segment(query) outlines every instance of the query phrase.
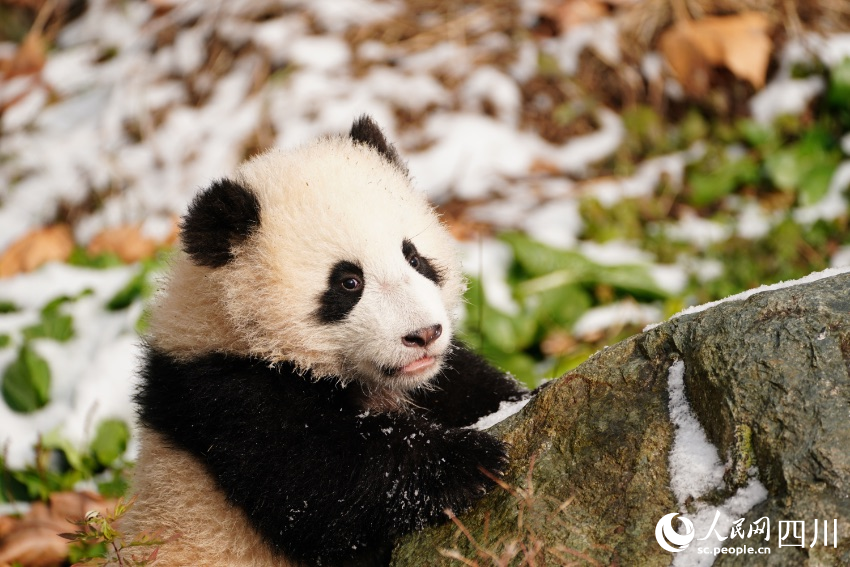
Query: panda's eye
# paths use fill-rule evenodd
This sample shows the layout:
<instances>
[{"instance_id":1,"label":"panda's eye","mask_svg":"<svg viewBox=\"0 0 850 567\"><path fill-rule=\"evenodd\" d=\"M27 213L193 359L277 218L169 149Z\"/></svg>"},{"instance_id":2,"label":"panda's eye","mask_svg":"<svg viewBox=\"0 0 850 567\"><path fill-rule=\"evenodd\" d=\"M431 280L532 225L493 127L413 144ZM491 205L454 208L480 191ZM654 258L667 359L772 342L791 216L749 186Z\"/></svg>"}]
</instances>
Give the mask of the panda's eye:
<instances>
[{"instance_id":1,"label":"panda's eye","mask_svg":"<svg viewBox=\"0 0 850 567\"><path fill-rule=\"evenodd\" d=\"M360 278L353 276L344 278L341 282L341 285L345 290L350 291L356 291L362 286L362 282Z\"/></svg>"},{"instance_id":2,"label":"panda's eye","mask_svg":"<svg viewBox=\"0 0 850 567\"><path fill-rule=\"evenodd\" d=\"M418 254L414 254L408 258L408 261L409 265L415 269L418 269L420 265L420 260Z\"/></svg>"}]
</instances>

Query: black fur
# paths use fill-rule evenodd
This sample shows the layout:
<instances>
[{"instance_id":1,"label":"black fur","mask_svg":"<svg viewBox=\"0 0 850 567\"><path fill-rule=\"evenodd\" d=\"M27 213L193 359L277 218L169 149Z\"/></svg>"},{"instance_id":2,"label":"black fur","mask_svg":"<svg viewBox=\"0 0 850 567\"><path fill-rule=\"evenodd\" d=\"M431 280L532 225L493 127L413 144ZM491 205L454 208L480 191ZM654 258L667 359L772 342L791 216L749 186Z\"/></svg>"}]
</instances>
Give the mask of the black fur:
<instances>
[{"instance_id":1,"label":"black fur","mask_svg":"<svg viewBox=\"0 0 850 567\"><path fill-rule=\"evenodd\" d=\"M256 196L240 184L225 178L214 182L194 198L181 224L183 247L184 251L189 254L195 264L214 268L224 266L233 259L233 248L244 241L260 226L260 206Z\"/></svg>"},{"instance_id":2,"label":"black fur","mask_svg":"<svg viewBox=\"0 0 850 567\"><path fill-rule=\"evenodd\" d=\"M408 170L394 146L388 142L379 126L367 115L363 115L353 122L349 135L354 141L365 144L374 149L383 156L392 164L398 167L407 174Z\"/></svg>"},{"instance_id":3,"label":"black fur","mask_svg":"<svg viewBox=\"0 0 850 567\"><path fill-rule=\"evenodd\" d=\"M402 252L406 259L414 268L419 273L439 286L442 284L444 277L441 269L436 266L431 259L421 256L418 252L414 244L409 240L405 239L402 244ZM412 263L415 258L416 266Z\"/></svg>"},{"instance_id":4,"label":"black fur","mask_svg":"<svg viewBox=\"0 0 850 567\"><path fill-rule=\"evenodd\" d=\"M355 384L343 389L335 379L313 380L309 375L300 376L287 363L271 367L264 361L212 353L184 363L148 346L137 398L141 423L165 435L174 444L199 458L218 482L227 498L245 511L251 523L271 547L289 558L312 565L386 565L394 538L445 518L443 510L448 507L457 513L471 505L493 482L479 471L479 466L498 474L505 466L504 444L484 432L455 427L476 420L505 399L521 397L527 393L513 381L482 365L467 349L455 348L450 360L451 368L438 379L439 391L420 396L417 401L423 408L403 415L364 412L358 403L363 393Z\"/></svg>"},{"instance_id":5,"label":"black fur","mask_svg":"<svg viewBox=\"0 0 850 567\"><path fill-rule=\"evenodd\" d=\"M354 263L346 261L339 261L332 268L327 281L327 288L319 299L319 307L316 311L316 315L321 322L328 324L342 321L358 303L361 297L365 283L362 269ZM359 278L360 286L355 290L346 289L343 285L344 281L353 278Z\"/></svg>"}]
</instances>

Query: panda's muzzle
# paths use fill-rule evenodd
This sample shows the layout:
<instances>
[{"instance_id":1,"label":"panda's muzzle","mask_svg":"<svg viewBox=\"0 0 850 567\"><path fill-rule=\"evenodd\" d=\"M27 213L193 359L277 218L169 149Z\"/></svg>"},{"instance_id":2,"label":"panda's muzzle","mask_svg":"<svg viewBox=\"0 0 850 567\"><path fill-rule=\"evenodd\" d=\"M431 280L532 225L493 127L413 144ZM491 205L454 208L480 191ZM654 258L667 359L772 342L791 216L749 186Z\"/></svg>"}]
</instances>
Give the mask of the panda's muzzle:
<instances>
[{"instance_id":1,"label":"panda's muzzle","mask_svg":"<svg viewBox=\"0 0 850 567\"><path fill-rule=\"evenodd\" d=\"M442 325L437 324L431 326L422 328L412 332L402 337L402 342L405 346L415 348L426 348L435 341L442 335Z\"/></svg>"}]
</instances>

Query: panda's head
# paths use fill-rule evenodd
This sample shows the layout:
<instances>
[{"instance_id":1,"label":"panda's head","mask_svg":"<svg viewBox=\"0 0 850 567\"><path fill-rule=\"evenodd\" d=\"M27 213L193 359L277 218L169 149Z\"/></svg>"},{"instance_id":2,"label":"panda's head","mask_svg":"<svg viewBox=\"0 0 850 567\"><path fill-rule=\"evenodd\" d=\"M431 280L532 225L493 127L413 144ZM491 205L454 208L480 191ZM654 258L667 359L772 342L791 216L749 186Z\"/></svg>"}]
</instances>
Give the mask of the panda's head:
<instances>
[{"instance_id":1,"label":"panda's head","mask_svg":"<svg viewBox=\"0 0 850 567\"><path fill-rule=\"evenodd\" d=\"M209 352L222 352L259 357L271 363L288 361L318 377L328 375L356 381L370 388L402 392L425 383L437 373L450 345L464 284L452 239L423 195L412 188L407 170L378 127L366 116L355 122L349 135L321 139L292 151L271 151L246 162L232 178L219 180L197 195L182 222L181 249L165 288L152 307L149 342L181 359Z\"/></svg>"}]
</instances>

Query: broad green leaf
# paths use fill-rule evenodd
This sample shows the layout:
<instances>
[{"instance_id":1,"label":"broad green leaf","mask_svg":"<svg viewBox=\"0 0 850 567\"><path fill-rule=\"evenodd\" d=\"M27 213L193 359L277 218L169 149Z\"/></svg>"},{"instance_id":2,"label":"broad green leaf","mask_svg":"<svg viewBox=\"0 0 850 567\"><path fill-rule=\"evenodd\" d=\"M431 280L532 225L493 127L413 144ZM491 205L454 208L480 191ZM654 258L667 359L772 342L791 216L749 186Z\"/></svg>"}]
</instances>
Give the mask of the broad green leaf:
<instances>
[{"instance_id":1,"label":"broad green leaf","mask_svg":"<svg viewBox=\"0 0 850 567\"><path fill-rule=\"evenodd\" d=\"M644 266L634 265L621 265L619 266L605 266L597 268L594 274L596 282L609 285L628 294L638 297L652 299L662 299L669 295L659 287L650 273Z\"/></svg>"},{"instance_id":2,"label":"broad green leaf","mask_svg":"<svg viewBox=\"0 0 850 567\"><path fill-rule=\"evenodd\" d=\"M827 194L836 166L829 163L821 163L811 169L801 181L800 188L800 203L804 206L811 205L819 201Z\"/></svg>"},{"instance_id":3,"label":"broad green leaf","mask_svg":"<svg viewBox=\"0 0 850 567\"><path fill-rule=\"evenodd\" d=\"M798 193L801 204L806 205L819 201L827 192L831 178L841 158L837 151L827 148L832 141L828 134L819 129L812 129L799 143L776 152L765 159L765 166L768 176L776 187L784 191Z\"/></svg>"},{"instance_id":4,"label":"broad green leaf","mask_svg":"<svg viewBox=\"0 0 850 567\"><path fill-rule=\"evenodd\" d=\"M781 143L780 137L775 127L761 124L751 119L742 119L737 124L737 128L745 142L751 146L759 149L763 151L774 151Z\"/></svg>"},{"instance_id":5,"label":"broad green leaf","mask_svg":"<svg viewBox=\"0 0 850 567\"><path fill-rule=\"evenodd\" d=\"M27 344L23 344L17 358L6 369L3 376L2 391L3 397L9 407L16 412L29 413L44 407L48 403L49 399L51 377L48 363Z\"/></svg>"},{"instance_id":6,"label":"broad green leaf","mask_svg":"<svg viewBox=\"0 0 850 567\"><path fill-rule=\"evenodd\" d=\"M777 151L767 156L765 160L765 167L767 175L777 188L784 191L792 191L797 188L803 175L803 168L798 159L796 148L785 148Z\"/></svg>"},{"instance_id":7,"label":"broad green leaf","mask_svg":"<svg viewBox=\"0 0 850 567\"><path fill-rule=\"evenodd\" d=\"M553 326L568 329L578 320L580 316L592 306L593 301L591 296L581 285L568 284L559 287L546 290L532 297L529 301L535 303L534 312L537 319L541 324L547 327Z\"/></svg>"},{"instance_id":8,"label":"broad green leaf","mask_svg":"<svg viewBox=\"0 0 850 567\"><path fill-rule=\"evenodd\" d=\"M692 190L692 199L695 205L702 206L713 204L742 186L757 181L759 174L759 166L752 158L746 156L740 159L723 162L718 166L710 169L705 167L692 170L687 177Z\"/></svg>"},{"instance_id":9,"label":"broad green leaf","mask_svg":"<svg viewBox=\"0 0 850 567\"><path fill-rule=\"evenodd\" d=\"M532 277L545 276L557 271L562 271L572 274L577 277L587 272L592 265L590 261L577 252L554 249L535 241L522 233L505 233L500 238L512 247L516 260L522 268Z\"/></svg>"},{"instance_id":10,"label":"broad green leaf","mask_svg":"<svg viewBox=\"0 0 850 567\"><path fill-rule=\"evenodd\" d=\"M91 445L91 449L95 457L100 464L104 466L108 466L125 453L130 436L129 429L123 421L115 419L111 419L100 422L94 439Z\"/></svg>"},{"instance_id":11,"label":"broad green leaf","mask_svg":"<svg viewBox=\"0 0 850 567\"><path fill-rule=\"evenodd\" d=\"M537 328L536 322L532 318L520 315L512 316L507 315L489 306L485 306L480 319L480 332L486 341L506 353L519 352L532 344Z\"/></svg>"}]
</instances>

